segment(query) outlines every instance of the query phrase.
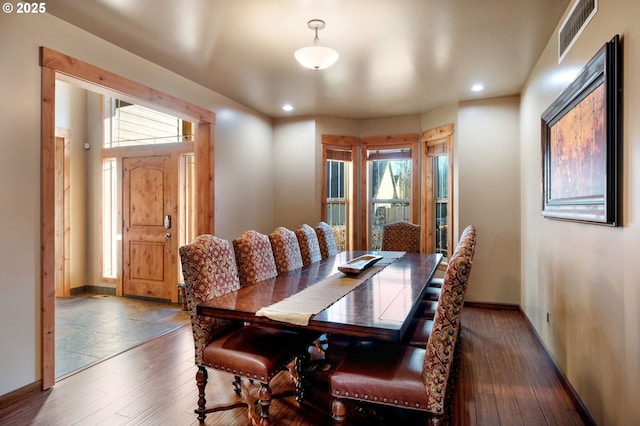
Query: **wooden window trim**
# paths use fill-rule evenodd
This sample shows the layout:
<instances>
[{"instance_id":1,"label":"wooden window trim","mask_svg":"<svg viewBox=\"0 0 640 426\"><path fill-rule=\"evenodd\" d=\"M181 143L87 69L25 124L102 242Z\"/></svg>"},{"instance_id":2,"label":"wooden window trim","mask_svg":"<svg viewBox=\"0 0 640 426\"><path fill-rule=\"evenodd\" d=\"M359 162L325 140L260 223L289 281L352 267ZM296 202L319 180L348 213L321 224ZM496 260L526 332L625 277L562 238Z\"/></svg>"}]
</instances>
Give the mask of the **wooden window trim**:
<instances>
[{"instance_id":1,"label":"wooden window trim","mask_svg":"<svg viewBox=\"0 0 640 426\"><path fill-rule=\"evenodd\" d=\"M432 252L435 247L435 240L434 231L430 225L435 222L435 210L431 207L435 198L433 180L433 157L439 154L447 153L448 159L448 221L447 236L448 242L447 259L451 253L452 247L455 243L454 238L454 225L453 218L454 206L453 143L454 125L450 124L422 132L421 138L422 148L422 181L424 185L422 192L421 203L422 231L422 252ZM446 266L446 259L443 265Z\"/></svg>"},{"instance_id":2,"label":"wooden window trim","mask_svg":"<svg viewBox=\"0 0 640 426\"><path fill-rule=\"evenodd\" d=\"M370 150L375 150L392 149L405 146L411 148L412 168L412 193L411 197L412 203L411 216L411 221L416 224L419 219L419 196L420 192L419 181L420 174L419 165L419 134L400 134L398 135L375 136L363 137L361 140L361 156L360 167L361 187L360 198L362 205L360 209L361 213L361 248L366 249L369 245L369 209L367 165L368 160L367 153Z\"/></svg>"},{"instance_id":3,"label":"wooden window trim","mask_svg":"<svg viewBox=\"0 0 640 426\"><path fill-rule=\"evenodd\" d=\"M356 213L358 204L358 200L354 199L357 192L355 187L357 172L357 161L355 161L357 157L357 149L359 145L359 138L350 136L322 135L322 174L321 197L321 220L326 222L327 218L326 214L327 206L326 197L327 193L326 180L326 163L330 156L328 151L335 150L342 150L351 152L351 162L350 179L351 185L350 192L352 196L348 200L348 209L349 213L348 222L347 245L351 248L355 248L356 235L355 237Z\"/></svg>"}]
</instances>

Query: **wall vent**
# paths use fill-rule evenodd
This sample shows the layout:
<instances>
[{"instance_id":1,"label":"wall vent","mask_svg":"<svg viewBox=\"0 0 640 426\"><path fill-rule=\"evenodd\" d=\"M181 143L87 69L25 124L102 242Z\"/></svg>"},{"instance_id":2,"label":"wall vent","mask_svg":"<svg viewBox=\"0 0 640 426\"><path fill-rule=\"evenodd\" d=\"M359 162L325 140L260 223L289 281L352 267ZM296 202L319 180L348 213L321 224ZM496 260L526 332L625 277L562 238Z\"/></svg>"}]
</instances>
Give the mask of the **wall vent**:
<instances>
[{"instance_id":1,"label":"wall vent","mask_svg":"<svg viewBox=\"0 0 640 426\"><path fill-rule=\"evenodd\" d=\"M558 62L560 63L573 44L590 21L597 12L598 8L598 0L576 0L571 10L562 24L558 33Z\"/></svg>"}]
</instances>

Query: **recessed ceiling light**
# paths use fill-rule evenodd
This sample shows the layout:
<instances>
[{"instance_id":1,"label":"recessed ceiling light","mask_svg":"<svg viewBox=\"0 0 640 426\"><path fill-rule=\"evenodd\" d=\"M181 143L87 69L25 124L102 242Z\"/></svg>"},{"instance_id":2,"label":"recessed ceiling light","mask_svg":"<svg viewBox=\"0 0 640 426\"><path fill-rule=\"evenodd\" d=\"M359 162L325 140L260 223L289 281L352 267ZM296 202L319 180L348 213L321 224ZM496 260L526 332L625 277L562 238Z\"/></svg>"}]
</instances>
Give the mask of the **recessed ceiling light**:
<instances>
[{"instance_id":1,"label":"recessed ceiling light","mask_svg":"<svg viewBox=\"0 0 640 426\"><path fill-rule=\"evenodd\" d=\"M479 92L484 90L485 89L484 85L480 84L481 83L477 83L473 85L470 90L474 92Z\"/></svg>"},{"instance_id":2,"label":"recessed ceiling light","mask_svg":"<svg viewBox=\"0 0 640 426\"><path fill-rule=\"evenodd\" d=\"M291 111L293 110L293 106L290 104L284 104L282 108L285 111Z\"/></svg>"}]
</instances>

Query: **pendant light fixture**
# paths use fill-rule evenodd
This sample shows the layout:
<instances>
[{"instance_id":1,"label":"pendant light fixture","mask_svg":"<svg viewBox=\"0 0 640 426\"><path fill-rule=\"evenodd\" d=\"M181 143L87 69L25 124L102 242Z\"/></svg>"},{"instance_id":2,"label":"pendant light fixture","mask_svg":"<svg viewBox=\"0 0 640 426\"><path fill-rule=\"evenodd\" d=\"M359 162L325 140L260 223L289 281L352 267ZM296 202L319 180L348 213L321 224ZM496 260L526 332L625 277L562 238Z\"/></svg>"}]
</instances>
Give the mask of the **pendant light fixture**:
<instances>
[{"instance_id":1,"label":"pendant light fixture","mask_svg":"<svg viewBox=\"0 0 640 426\"><path fill-rule=\"evenodd\" d=\"M309 20L307 24L310 29L315 31L315 36L313 40L313 45L301 48L296 51L294 55L297 61L306 68L317 70L328 68L336 62L339 56L338 52L330 48L319 46L318 31L324 29L326 25L324 21L319 19Z\"/></svg>"}]
</instances>

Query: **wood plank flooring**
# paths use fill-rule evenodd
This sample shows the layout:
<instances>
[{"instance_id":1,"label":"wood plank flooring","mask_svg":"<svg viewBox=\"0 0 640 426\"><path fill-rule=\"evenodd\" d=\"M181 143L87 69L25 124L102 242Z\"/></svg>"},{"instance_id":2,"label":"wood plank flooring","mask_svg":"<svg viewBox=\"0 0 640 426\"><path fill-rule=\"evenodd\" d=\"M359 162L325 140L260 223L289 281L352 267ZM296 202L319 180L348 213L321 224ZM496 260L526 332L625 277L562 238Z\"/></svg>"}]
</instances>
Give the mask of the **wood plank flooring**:
<instances>
[{"instance_id":1,"label":"wood plank flooring","mask_svg":"<svg viewBox=\"0 0 640 426\"><path fill-rule=\"evenodd\" d=\"M0 408L0 425L198 425L194 410L197 396L191 327L186 326L104 361L58 382L53 389L8 407ZM583 420L522 314L515 310L498 310L467 306L463 312L462 351L459 379L455 389L453 426L574 425L591 424L588 419ZM271 406L272 424L285 426L330 425L330 399L326 392L314 392L312 401L300 407L291 399L274 400ZM348 425L419 425L417 417L401 411L375 409L380 416L373 417L367 408L354 407ZM234 399L230 374L211 372L207 393L208 402L228 402ZM210 414L207 418L206 425L250 425L245 409L236 410ZM291 379L282 373L272 383L274 392L292 387Z\"/></svg>"}]
</instances>

